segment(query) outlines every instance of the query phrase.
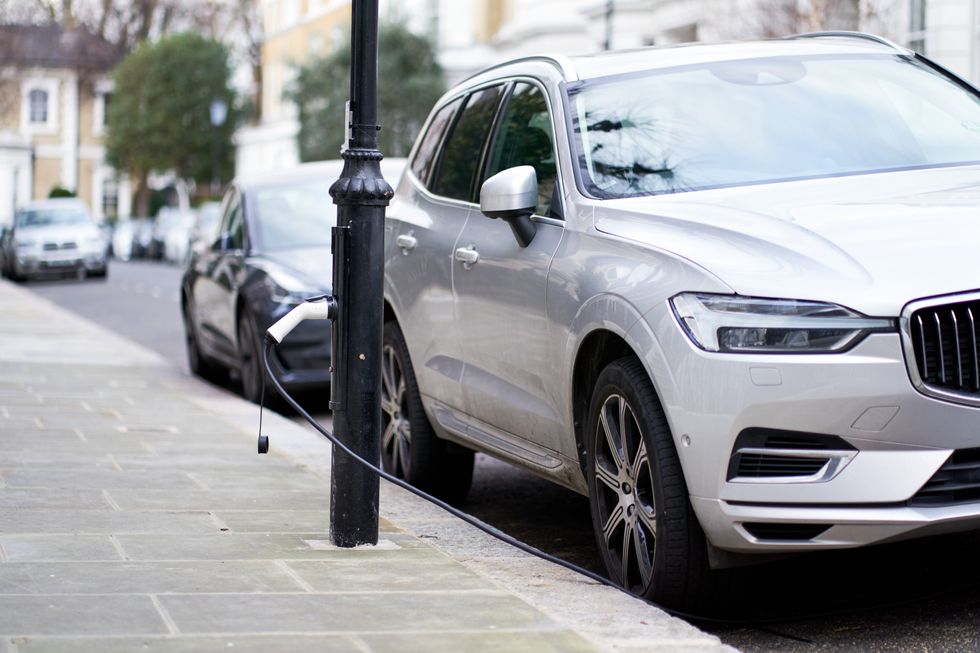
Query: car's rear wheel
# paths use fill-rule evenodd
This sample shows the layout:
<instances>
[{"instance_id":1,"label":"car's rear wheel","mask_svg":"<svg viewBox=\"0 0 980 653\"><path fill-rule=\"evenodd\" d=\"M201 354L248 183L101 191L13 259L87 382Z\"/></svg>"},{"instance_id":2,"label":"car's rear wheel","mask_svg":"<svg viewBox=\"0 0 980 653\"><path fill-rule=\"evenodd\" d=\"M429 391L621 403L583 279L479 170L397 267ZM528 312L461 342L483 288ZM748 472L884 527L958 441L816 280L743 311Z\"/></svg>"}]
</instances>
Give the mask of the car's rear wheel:
<instances>
[{"instance_id":1,"label":"car's rear wheel","mask_svg":"<svg viewBox=\"0 0 980 653\"><path fill-rule=\"evenodd\" d=\"M183 314L185 337L189 368L194 375L216 384L223 385L227 383L228 377L227 369L209 359L201 352L194 323L193 306L190 301L185 300Z\"/></svg>"},{"instance_id":2,"label":"car's rear wheel","mask_svg":"<svg viewBox=\"0 0 980 653\"><path fill-rule=\"evenodd\" d=\"M449 501L460 501L464 499L471 485L474 460L473 451L439 438L434 432L426 416L403 334L394 321L384 324L382 352L382 462L384 469L417 487Z\"/></svg>"},{"instance_id":3,"label":"car's rear wheel","mask_svg":"<svg viewBox=\"0 0 980 653\"><path fill-rule=\"evenodd\" d=\"M610 578L639 596L676 608L691 608L705 604L706 581L709 574L705 539L691 507L681 467L666 418L651 382L639 361L633 357L626 357L612 363L601 372L594 387L586 436L586 466L593 526L598 547Z\"/></svg>"}]
</instances>

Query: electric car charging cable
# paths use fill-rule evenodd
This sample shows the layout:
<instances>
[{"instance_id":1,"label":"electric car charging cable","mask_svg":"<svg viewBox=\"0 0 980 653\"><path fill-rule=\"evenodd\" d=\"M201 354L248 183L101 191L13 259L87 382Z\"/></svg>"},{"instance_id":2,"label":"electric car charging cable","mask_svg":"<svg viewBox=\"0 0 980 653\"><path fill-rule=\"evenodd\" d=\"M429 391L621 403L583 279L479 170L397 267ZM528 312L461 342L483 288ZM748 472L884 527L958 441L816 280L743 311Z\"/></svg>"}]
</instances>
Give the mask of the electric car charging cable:
<instances>
[{"instance_id":1,"label":"electric car charging cable","mask_svg":"<svg viewBox=\"0 0 980 653\"><path fill-rule=\"evenodd\" d=\"M321 435L346 454L381 478L433 504L483 532L524 552L567 569L640 600L672 616L705 624L734 627L751 627L777 636L802 642L811 640L765 628L763 624L774 624L815 619L908 605L931 599L977 585L972 583L913 599L879 604L858 609L829 611L789 617L760 620L746 620L722 619L689 613L666 607L632 593L626 588L599 574L536 548L511 536L467 513L395 476L356 453L324 427L287 392L273 372L270 359L273 350L299 323L307 319L333 320L336 304L325 295L308 299L296 307L267 330L263 350L264 369L279 395ZM269 446L268 436L262 433L262 411L264 407L264 382L260 405L258 453L267 453Z\"/></svg>"}]
</instances>

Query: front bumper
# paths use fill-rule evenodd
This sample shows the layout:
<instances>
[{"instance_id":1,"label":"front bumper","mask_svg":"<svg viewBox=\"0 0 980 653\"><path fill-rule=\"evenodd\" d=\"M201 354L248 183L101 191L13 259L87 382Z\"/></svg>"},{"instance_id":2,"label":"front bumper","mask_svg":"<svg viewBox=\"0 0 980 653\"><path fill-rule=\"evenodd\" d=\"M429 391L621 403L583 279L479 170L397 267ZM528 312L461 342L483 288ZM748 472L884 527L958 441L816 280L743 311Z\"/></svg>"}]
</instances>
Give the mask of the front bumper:
<instances>
[{"instance_id":1,"label":"front bumper","mask_svg":"<svg viewBox=\"0 0 980 653\"><path fill-rule=\"evenodd\" d=\"M930 398L916 391L910 382L899 334L873 334L847 353L828 355L761 355L708 353L695 348L674 324L661 341L670 376L655 378L673 433L695 511L710 542L720 549L749 553L777 552L850 547L921 535L980 528L980 494L965 500L918 505L913 499L956 450L980 448L980 409ZM732 475L731 460L738 435L747 429L766 429L836 436L854 448L831 474L792 478L746 478ZM800 530L778 525L799 525Z\"/></svg>"},{"instance_id":2,"label":"front bumper","mask_svg":"<svg viewBox=\"0 0 980 653\"><path fill-rule=\"evenodd\" d=\"M77 250L56 250L24 253L18 252L15 258L15 269L18 274L23 276L74 273L80 270L93 271L105 269L107 261L106 253L102 250L96 251Z\"/></svg>"}]
</instances>

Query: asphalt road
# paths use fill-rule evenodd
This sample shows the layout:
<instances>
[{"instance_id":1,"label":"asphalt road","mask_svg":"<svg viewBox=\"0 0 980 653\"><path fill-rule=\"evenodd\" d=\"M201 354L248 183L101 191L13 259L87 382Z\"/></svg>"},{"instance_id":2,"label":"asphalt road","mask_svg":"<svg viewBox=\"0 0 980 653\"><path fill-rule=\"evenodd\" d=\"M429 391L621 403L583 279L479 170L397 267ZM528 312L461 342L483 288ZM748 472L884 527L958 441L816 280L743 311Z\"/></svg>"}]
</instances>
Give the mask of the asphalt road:
<instances>
[{"instance_id":1,"label":"asphalt road","mask_svg":"<svg viewBox=\"0 0 980 653\"><path fill-rule=\"evenodd\" d=\"M830 552L745 568L730 574L725 600L716 614L724 623L704 621L698 624L720 636L724 641L747 652L902 651L980 651L980 533L968 533L849 551ZM162 354L180 368L187 370L179 310L179 270L162 263L113 261L107 281L45 281L26 284L30 290ZM581 496L479 454L472 492L464 508L494 526L550 553L594 569L598 568L589 521L587 501ZM314 410L326 397L303 396L304 405Z\"/></svg>"}]
</instances>

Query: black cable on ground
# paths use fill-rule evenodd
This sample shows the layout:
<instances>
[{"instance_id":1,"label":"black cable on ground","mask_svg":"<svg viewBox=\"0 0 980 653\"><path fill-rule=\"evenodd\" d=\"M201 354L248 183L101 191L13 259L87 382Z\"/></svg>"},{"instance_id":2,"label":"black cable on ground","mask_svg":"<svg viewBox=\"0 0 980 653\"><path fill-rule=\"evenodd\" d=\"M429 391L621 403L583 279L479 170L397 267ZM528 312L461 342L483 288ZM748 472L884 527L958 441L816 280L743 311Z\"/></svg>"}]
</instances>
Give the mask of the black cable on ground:
<instances>
[{"instance_id":1,"label":"black cable on ground","mask_svg":"<svg viewBox=\"0 0 980 653\"><path fill-rule=\"evenodd\" d=\"M632 593L622 586L592 571L542 551L511 536L467 513L387 472L377 465L361 457L327 430L287 392L271 369L270 356L276 344L274 339L266 334L263 352L265 370L277 391L290 406L336 447L383 479L433 504L487 534L526 553L562 567L642 601L672 616L707 625L751 628L796 641L811 642L806 639L782 633L763 627L769 624L788 623L904 606L935 598L950 593L977 586L976 582L967 584L915 599L892 602L864 608L832 611L789 617L760 620L745 620L723 619L683 612L660 605Z\"/></svg>"}]
</instances>

